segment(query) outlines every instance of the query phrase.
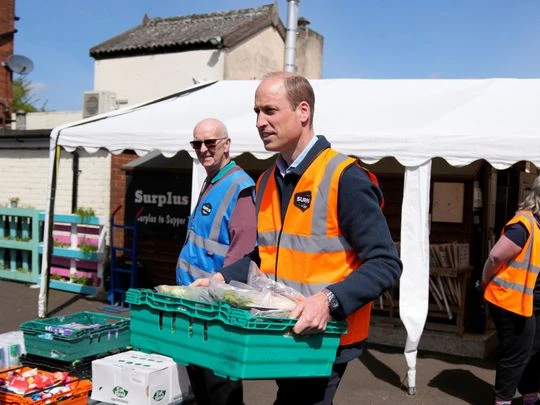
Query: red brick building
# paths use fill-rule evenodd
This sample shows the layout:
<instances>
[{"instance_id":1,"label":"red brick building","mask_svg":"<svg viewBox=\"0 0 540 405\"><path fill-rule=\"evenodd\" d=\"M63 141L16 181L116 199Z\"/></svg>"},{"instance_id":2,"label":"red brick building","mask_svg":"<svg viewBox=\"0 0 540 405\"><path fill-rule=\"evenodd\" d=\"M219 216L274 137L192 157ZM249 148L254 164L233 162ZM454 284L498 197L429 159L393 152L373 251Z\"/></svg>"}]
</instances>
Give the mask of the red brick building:
<instances>
[{"instance_id":1,"label":"red brick building","mask_svg":"<svg viewBox=\"0 0 540 405\"><path fill-rule=\"evenodd\" d=\"M4 63L13 53L14 49L15 19L15 0L2 0L0 3L0 62L3 66L0 66L0 127L5 128L6 124L10 121L12 101L12 73Z\"/></svg>"}]
</instances>

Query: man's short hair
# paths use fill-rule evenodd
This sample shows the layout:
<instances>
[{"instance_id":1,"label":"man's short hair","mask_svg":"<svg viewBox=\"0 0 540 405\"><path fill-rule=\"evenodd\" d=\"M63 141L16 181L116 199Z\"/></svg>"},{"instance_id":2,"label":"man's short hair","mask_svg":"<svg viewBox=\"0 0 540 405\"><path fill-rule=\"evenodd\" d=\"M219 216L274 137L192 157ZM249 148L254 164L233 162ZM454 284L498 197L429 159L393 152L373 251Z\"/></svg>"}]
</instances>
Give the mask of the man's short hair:
<instances>
[{"instance_id":1,"label":"man's short hair","mask_svg":"<svg viewBox=\"0 0 540 405\"><path fill-rule=\"evenodd\" d=\"M302 101L306 101L310 108L311 112L309 124L312 128L315 105L315 96L314 91L310 83L305 77L291 73L285 72L273 72L266 75L263 79L275 76L282 76L288 100L292 109L295 110Z\"/></svg>"}]
</instances>

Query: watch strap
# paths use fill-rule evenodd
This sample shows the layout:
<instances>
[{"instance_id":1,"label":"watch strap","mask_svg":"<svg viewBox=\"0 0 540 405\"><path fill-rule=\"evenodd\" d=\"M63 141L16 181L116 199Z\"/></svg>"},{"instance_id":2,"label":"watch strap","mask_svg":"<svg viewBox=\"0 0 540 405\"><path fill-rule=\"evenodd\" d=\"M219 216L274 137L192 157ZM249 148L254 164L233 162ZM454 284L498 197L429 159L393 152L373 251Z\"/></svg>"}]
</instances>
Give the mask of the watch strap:
<instances>
[{"instance_id":1,"label":"watch strap","mask_svg":"<svg viewBox=\"0 0 540 405\"><path fill-rule=\"evenodd\" d=\"M335 295L332 291L327 288L324 288L320 291L323 293L327 296L329 309L330 309L330 313L338 309L340 305Z\"/></svg>"}]
</instances>

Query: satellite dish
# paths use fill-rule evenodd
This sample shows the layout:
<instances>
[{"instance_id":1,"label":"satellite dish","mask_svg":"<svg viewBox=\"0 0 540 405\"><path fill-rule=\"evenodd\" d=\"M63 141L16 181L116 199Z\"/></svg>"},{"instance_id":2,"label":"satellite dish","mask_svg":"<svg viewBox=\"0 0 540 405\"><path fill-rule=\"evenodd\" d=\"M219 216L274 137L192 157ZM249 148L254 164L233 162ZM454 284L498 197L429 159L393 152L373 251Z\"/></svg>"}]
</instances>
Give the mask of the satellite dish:
<instances>
[{"instance_id":1,"label":"satellite dish","mask_svg":"<svg viewBox=\"0 0 540 405\"><path fill-rule=\"evenodd\" d=\"M24 56L20 55L11 55L6 60L5 64L12 72L23 75L29 74L33 69L33 62L28 58Z\"/></svg>"}]
</instances>

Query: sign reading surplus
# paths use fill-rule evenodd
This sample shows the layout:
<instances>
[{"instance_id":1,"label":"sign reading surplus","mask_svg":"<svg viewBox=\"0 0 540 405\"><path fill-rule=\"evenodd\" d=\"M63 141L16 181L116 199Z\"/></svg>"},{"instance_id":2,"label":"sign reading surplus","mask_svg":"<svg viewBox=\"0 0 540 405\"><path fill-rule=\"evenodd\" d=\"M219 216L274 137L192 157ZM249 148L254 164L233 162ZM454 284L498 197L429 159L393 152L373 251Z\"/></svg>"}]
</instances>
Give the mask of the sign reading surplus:
<instances>
[{"instance_id":1,"label":"sign reading surplus","mask_svg":"<svg viewBox=\"0 0 540 405\"><path fill-rule=\"evenodd\" d=\"M126 223L133 223L136 213L143 207L142 215L138 217L139 229L139 234L164 239L184 240L185 236L187 223L190 212L191 180L191 174L166 173L160 172L158 176L154 173L136 172L127 176L128 185L126 192Z\"/></svg>"}]
</instances>

